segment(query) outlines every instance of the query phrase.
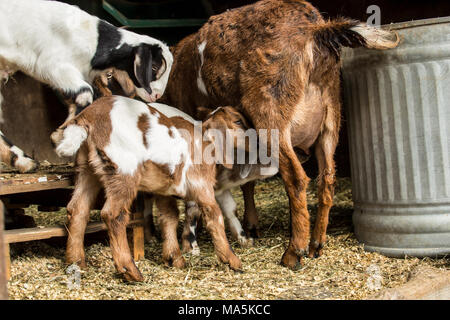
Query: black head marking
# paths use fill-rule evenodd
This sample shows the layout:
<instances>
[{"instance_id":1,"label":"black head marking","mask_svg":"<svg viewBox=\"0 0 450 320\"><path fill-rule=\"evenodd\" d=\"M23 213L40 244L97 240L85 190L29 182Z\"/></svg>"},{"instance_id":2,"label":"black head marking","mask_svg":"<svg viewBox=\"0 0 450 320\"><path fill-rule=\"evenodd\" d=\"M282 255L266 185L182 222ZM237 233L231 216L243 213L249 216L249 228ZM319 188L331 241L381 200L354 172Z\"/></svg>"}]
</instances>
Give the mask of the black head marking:
<instances>
[{"instance_id":1,"label":"black head marking","mask_svg":"<svg viewBox=\"0 0 450 320\"><path fill-rule=\"evenodd\" d=\"M149 84L156 79L159 71L164 62L162 49L159 45L142 43L137 46L132 46L125 43L121 45L122 34L118 28L100 19L98 26L98 42L96 52L91 61L92 68L98 70L104 70L111 67L121 70L126 71L136 87L145 89L151 94L151 90Z\"/></svg>"},{"instance_id":2,"label":"black head marking","mask_svg":"<svg viewBox=\"0 0 450 320\"><path fill-rule=\"evenodd\" d=\"M157 78L158 72L163 65L164 61L163 62L162 50L160 46L156 45L145 44L141 44L135 48L135 67L134 69L136 77L142 87L146 89L151 94L151 90L149 86L150 82L155 81Z\"/></svg>"}]
</instances>

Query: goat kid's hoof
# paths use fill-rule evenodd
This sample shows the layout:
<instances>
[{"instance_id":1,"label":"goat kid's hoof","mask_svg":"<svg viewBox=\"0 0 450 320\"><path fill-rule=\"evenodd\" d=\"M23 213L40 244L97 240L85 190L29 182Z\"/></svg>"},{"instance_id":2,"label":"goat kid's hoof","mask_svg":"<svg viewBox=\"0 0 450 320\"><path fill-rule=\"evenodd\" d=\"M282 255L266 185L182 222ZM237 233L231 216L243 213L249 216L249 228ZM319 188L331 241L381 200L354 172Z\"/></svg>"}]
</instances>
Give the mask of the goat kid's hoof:
<instances>
[{"instance_id":1,"label":"goat kid's hoof","mask_svg":"<svg viewBox=\"0 0 450 320\"><path fill-rule=\"evenodd\" d=\"M253 238L255 239L260 237L260 234L258 228L256 226L252 226L247 228L246 233L248 238Z\"/></svg>"},{"instance_id":2,"label":"goat kid's hoof","mask_svg":"<svg viewBox=\"0 0 450 320\"><path fill-rule=\"evenodd\" d=\"M185 259L181 256L173 260L172 265L172 266L176 268L181 269L185 268Z\"/></svg>"},{"instance_id":3,"label":"goat kid's hoof","mask_svg":"<svg viewBox=\"0 0 450 320\"><path fill-rule=\"evenodd\" d=\"M238 239L238 241L240 245L242 248L246 248L253 247L254 245L254 239L252 238L248 238L245 236L239 236Z\"/></svg>"},{"instance_id":4,"label":"goat kid's hoof","mask_svg":"<svg viewBox=\"0 0 450 320\"><path fill-rule=\"evenodd\" d=\"M130 262L125 263L121 266L115 266L119 273L120 273L124 276L125 280L130 281L140 282L144 280L144 278L139 270L136 266L133 260Z\"/></svg>"},{"instance_id":5,"label":"goat kid's hoof","mask_svg":"<svg viewBox=\"0 0 450 320\"><path fill-rule=\"evenodd\" d=\"M294 271L300 270L302 266L302 256L298 256L298 255L289 251L286 251L283 256L281 261L281 265L290 269Z\"/></svg>"},{"instance_id":6,"label":"goat kid's hoof","mask_svg":"<svg viewBox=\"0 0 450 320\"><path fill-rule=\"evenodd\" d=\"M199 246L196 244L192 244L194 245L188 244L190 245L184 245L183 248L183 253L186 254L190 254L194 256L199 256L201 252Z\"/></svg>"},{"instance_id":7,"label":"goat kid's hoof","mask_svg":"<svg viewBox=\"0 0 450 320\"><path fill-rule=\"evenodd\" d=\"M232 270L239 272L242 271L242 264L240 260L237 256L234 256L229 259L228 264Z\"/></svg>"},{"instance_id":8,"label":"goat kid's hoof","mask_svg":"<svg viewBox=\"0 0 450 320\"><path fill-rule=\"evenodd\" d=\"M69 266L75 264L81 269L85 269L87 268L87 264L85 260L85 258L72 259L66 258L66 264Z\"/></svg>"},{"instance_id":9,"label":"goat kid's hoof","mask_svg":"<svg viewBox=\"0 0 450 320\"><path fill-rule=\"evenodd\" d=\"M173 258L171 257L164 259L164 264L169 267L175 267L173 268L183 269L185 266L185 259L180 255L177 257Z\"/></svg>"},{"instance_id":10,"label":"goat kid's hoof","mask_svg":"<svg viewBox=\"0 0 450 320\"><path fill-rule=\"evenodd\" d=\"M134 270L129 270L125 268L124 268L122 273L125 279L126 280L130 282L140 282L144 281L144 278L140 271L135 267L134 266Z\"/></svg>"},{"instance_id":11,"label":"goat kid's hoof","mask_svg":"<svg viewBox=\"0 0 450 320\"><path fill-rule=\"evenodd\" d=\"M76 97L75 100L76 106L77 104L77 109L80 108L81 110L92 103L93 99L93 97L91 91L88 89L83 92L79 93Z\"/></svg>"},{"instance_id":12,"label":"goat kid's hoof","mask_svg":"<svg viewBox=\"0 0 450 320\"><path fill-rule=\"evenodd\" d=\"M15 162L14 166L22 173L30 172L36 169L37 167L37 162L34 160L25 156L18 156L17 160Z\"/></svg>"},{"instance_id":13,"label":"goat kid's hoof","mask_svg":"<svg viewBox=\"0 0 450 320\"><path fill-rule=\"evenodd\" d=\"M308 257L311 258L316 258L320 257L323 253L323 251L324 243L320 243L317 241L312 241L310 244L309 248L309 252Z\"/></svg>"}]
</instances>

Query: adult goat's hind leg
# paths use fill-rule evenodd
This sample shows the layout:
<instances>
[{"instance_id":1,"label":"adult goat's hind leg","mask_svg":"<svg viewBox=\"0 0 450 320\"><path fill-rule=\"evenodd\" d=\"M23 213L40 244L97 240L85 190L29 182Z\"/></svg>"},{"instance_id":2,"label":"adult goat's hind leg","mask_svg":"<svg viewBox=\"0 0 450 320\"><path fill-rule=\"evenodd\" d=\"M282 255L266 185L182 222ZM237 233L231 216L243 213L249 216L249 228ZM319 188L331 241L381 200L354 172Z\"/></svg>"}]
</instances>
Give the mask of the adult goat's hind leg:
<instances>
[{"instance_id":1,"label":"adult goat's hind leg","mask_svg":"<svg viewBox=\"0 0 450 320\"><path fill-rule=\"evenodd\" d=\"M335 170L334 155L338 141L339 128L340 124L340 102L337 98L333 99L330 97L339 97L338 90L335 85L336 94L332 95L325 94L324 97L329 97L326 110L327 112L321 133L316 143L315 152L318 163L319 170L318 183L318 209L315 224L311 238L309 248L309 257L319 257L322 253L324 245L326 241L326 233L329 217L329 212L333 204L335 177ZM339 83L336 79L337 84Z\"/></svg>"},{"instance_id":2,"label":"adult goat's hind leg","mask_svg":"<svg viewBox=\"0 0 450 320\"><path fill-rule=\"evenodd\" d=\"M291 235L289 245L282 258L281 264L292 269L296 269L301 266L303 256L307 254L310 224L309 217L309 213L307 209L307 205L306 190L309 180L302 166L299 161L291 144L290 135L280 135L280 173L285 186L286 191L289 198L290 212L290 221Z\"/></svg>"}]
</instances>

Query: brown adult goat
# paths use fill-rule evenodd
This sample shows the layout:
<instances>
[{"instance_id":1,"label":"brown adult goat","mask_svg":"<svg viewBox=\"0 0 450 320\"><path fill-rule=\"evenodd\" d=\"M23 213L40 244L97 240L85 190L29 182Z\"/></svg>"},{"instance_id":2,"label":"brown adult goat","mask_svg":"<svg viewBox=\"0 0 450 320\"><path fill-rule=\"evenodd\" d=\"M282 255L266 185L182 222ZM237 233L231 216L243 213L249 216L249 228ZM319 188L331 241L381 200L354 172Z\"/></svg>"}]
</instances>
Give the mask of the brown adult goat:
<instances>
[{"instance_id":1,"label":"brown adult goat","mask_svg":"<svg viewBox=\"0 0 450 320\"><path fill-rule=\"evenodd\" d=\"M364 23L344 18L328 21L309 2L298 0L263 0L253 4L234 9L212 17L198 32L182 40L173 50L174 62L167 87L162 102L179 108L189 114L194 115L198 106L210 107L218 105L231 105L237 107L253 124L256 129L279 129L279 156L280 172L289 198L291 217L291 236L289 245L282 258L282 264L294 270L301 262L301 257L307 253L309 240L309 256L320 256L325 242L329 211L333 202L335 175L334 153L338 141L341 113L340 74L340 50L342 46L387 49L396 47L400 39L395 33L368 26ZM309 180L293 148L297 148L308 154L313 146L319 165L318 187L319 191L319 205L316 222L310 240L310 224L306 198L306 188ZM252 192L250 184L250 192L245 192L247 203L252 203Z\"/></svg>"}]
</instances>

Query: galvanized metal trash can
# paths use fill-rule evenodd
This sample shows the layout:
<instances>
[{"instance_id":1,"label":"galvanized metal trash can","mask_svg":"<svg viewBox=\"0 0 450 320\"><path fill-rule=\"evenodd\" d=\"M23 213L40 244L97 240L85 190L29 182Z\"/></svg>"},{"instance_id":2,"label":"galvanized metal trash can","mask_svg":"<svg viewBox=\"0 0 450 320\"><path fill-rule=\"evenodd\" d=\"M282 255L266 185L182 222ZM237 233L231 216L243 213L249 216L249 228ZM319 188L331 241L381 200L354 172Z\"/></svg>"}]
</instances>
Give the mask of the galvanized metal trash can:
<instances>
[{"instance_id":1,"label":"galvanized metal trash can","mask_svg":"<svg viewBox=\"0 0 450 320\"><path fill-rule=\"evenodd\" d=\"M353 219L356 236L368 251L376 251L392 257L415 256L437 256L450 254L450 21L450 17L389 25L388 28L397 30L403 40L396 49L384 51L361 49L346 49L343 53L344 102L347 113L352 174L354 209Z\"/></svg>"}]
</instances>

